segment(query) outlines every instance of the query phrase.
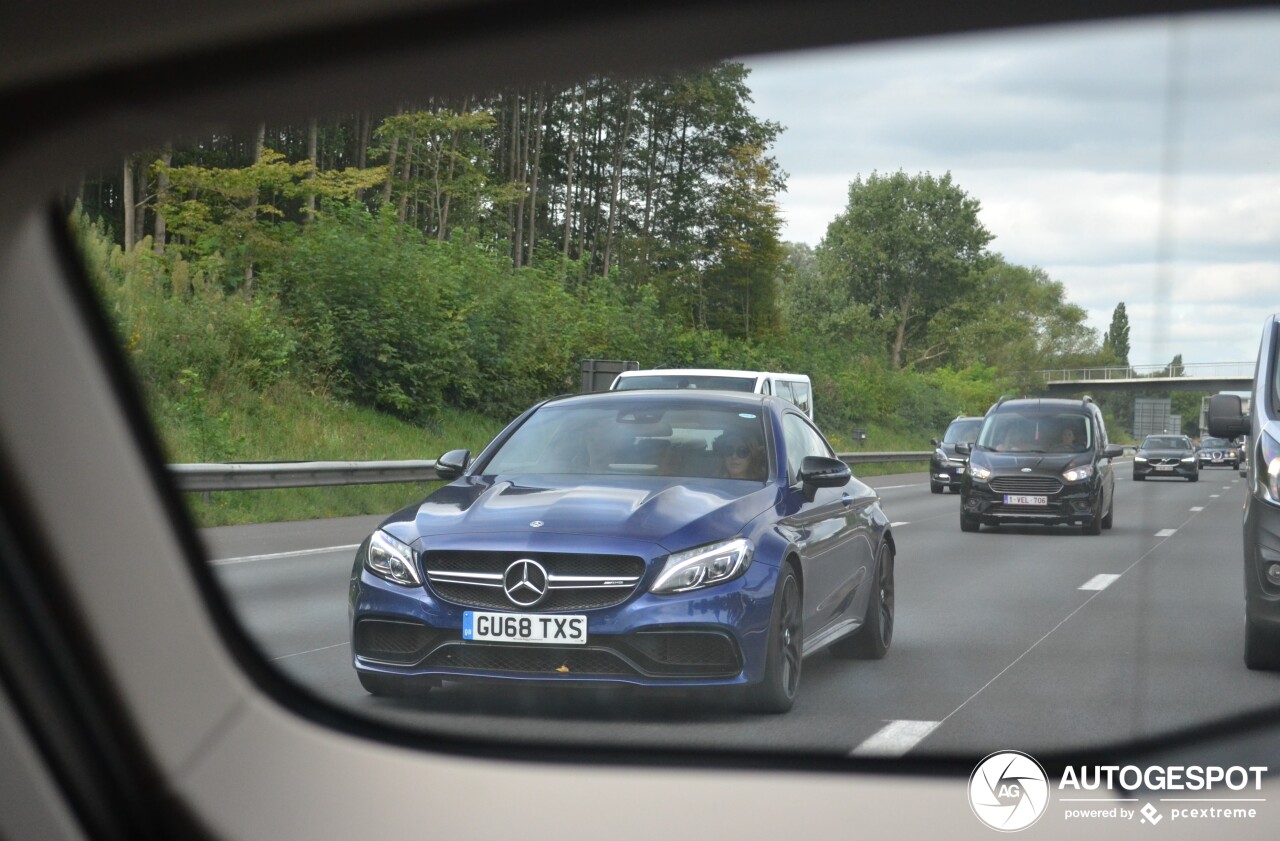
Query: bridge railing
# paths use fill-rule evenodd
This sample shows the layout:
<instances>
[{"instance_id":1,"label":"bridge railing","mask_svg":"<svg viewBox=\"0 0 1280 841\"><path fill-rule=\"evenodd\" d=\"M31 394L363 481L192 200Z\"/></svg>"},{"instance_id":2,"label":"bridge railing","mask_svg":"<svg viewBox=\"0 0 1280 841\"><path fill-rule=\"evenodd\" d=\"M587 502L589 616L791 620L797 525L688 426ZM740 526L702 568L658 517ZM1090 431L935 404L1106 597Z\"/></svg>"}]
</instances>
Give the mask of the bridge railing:
<instances>
[{"instance_id":1,"label":"bridge railing","mask_svg":"<svg viewBox=\"0 0 1280 841\"><path fill-rule=\"evenodd\" d=\"M1203 378L1218 377L1252 377L1254 362L1224 362L1220 363L1193 363L1181 365L1172 373L1169 365L1143 365L1111 366L1065 369L1055 369L1032 372L1032 376L1047 382L1085 382L1166 377Z\"/></svg>"}]
</instances>

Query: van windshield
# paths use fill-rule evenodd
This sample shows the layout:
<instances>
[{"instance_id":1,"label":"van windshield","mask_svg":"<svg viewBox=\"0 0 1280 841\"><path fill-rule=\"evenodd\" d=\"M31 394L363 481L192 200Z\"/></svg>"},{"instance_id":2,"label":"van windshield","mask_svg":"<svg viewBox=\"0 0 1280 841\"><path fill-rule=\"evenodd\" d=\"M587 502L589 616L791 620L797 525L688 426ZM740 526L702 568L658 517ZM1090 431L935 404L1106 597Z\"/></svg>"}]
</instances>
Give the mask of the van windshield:
<instances>
[{"instance_id":1,"label":"van windshield","mask_svg":"<svg viewBox=\"0 0 1280 841\"><path fill-rule=\"evenodd\" d=\"M1041 453L1046 452L1081 452L1091 448L1093 437L1092 424L1087 416L1074 413L1060 413L1030 410L1021 412L1009 411L989 416L983 427L977 443L981 448L1003 452Z\"/></svg>"},{"instance_id":2,"label":"van windshield","mask_svg":"<svg viewBox=\"0 0 1280 841\"><path fill-rule=\"evenodd\" d=\"M671 374L622 377L618 380L614 390L667 389L691 389L753 392L755 385L755 378L738 376Z\"/></svg>"}]
</instances>

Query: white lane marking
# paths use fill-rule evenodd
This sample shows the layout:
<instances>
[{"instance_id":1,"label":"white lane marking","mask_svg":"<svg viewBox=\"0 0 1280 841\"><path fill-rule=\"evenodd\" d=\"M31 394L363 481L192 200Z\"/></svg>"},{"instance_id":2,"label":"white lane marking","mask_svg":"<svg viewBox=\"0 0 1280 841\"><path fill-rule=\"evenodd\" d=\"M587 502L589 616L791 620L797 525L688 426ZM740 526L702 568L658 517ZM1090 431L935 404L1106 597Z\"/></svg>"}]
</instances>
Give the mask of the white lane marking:
<instances>
[{"instance_id":1,"label":"white lane marking","mask_svg":"<svg viewBox=\"0 0 1280 841\"><path fill-rule=\"evenodd\" d=\"M1212 494L1211 493L1210 498L1219 498L1220 496L1220 494Z\"/></svg>"},{"instance_id":2,"label":"white lane marking","mask_svg":"<svg viewBox=\"0 0 1280 841\"><path fill-rule=\"evenodd\" d=\"M331 645L318 648L274 657L269 659L269 663L291 657L298 656L350 645L349 641L337 644Z\"/></svg>"},{"instance_id":3,"label":"white lane marking","mask_svg":"<svg viewBox=\"0 0 1280 841\"><path fill-rule=\"evenodd\" d=\"M940 722L932 721L896 720L890 722L851 751L850 756L867 757L900 757L906 754L938 726Z\"/></svg>"},{"instance_id":4,"label":"white lane marking","mask_svg":"<svg viewBox=\"0 0 1280 841\"><path fill-rule=\"evenodd\" d=\"M904 526L910 523L905 521L901 521L899 522L891 522L890 525L892 527L897 527Z\"/></svg>"},{"instance_id":5,"label":"white lane marking","mask_svg":"<svg viewBox=\"0 0 1280 841\"><path fill-rule=\"evenodd\" d=\"M1159 531L1153 536L1160 538L1165 538L1173 536L1176 533L1177 529L1163 529Z\"/></svg>"},{"instance_id":6,"label":"white lane marking","mask_svg":"<svg viewBox=\"0 0 1280 841\"><path fill-rule=\"evenodd\" d=\"M1121 577L1119 574L1098 574L1077 589L1082 590L1100 591L1105 589Z\"/></svg>"},{"instance_id":7,"label":"white lane marking","mask_svg":"<svg viewBox=\"0 0 1280 841\"><path fill-rule=\"evenodd\" d=\"M1204 510L1204 506L1194 506L1189 509L1190 511L1195 512L1199 512Z\"/></svg>"},{"instance_id":8,"label":"white lane marking","mask_svg":"<svg viewBox=\"0 0 1280 841\"><path fill-rule=\"evenodd\" d=\"M1091 595L1019 655L949 713L940 720L940 725L956 715L1003 676L1034 651L1042 643L1065 625L1101 594L1101 590ZM1160 548L1164 544L1158 544L1152 546L1140 557L1119 573L1122 576L1138 566ZM1170 534L1157 536L1171 536L1177 529L1165 529Z\"/></svg>"},{"instance_id":9,"label":"white lane marking","mask_svg":"<svg viewBox=\"0 0 1280 841\"><path fill-rule=\"evenodd\" d=\"M327 547L258 555L217 559L210 561L214 565L226 565L304 556L314 554L356 550L360 544Z\"/></svg>"},{"instance_id":10,"label":"white lane marking","mask_svg":"<svg viewBox=\"0 0 1280 841\"><path fill-rule=\"evenodd\" d=\"M904 485L876 487L874 489L878 491L896 489L922 487L925 483L914 483Z\"/></svg>"}]
</instances>

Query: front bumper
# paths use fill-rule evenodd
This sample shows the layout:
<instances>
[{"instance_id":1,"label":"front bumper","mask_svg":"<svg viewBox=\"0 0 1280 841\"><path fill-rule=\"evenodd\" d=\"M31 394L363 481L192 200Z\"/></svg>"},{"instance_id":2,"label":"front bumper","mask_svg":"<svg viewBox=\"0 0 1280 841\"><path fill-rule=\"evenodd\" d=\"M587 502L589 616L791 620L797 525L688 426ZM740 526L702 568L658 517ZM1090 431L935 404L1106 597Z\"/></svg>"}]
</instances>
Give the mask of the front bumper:
<instances>
[{"instance_id":1,"label":"front bumper","mask_svg":"<svg viewBox=\"0 0 1280 841\"><path fill-rule=\"evenodd\" d=\"M942 463L935 459L930 462L930 482L934 485L959 489L967 468L967 462L961 462L950 460Z\"/></svg>"},{"instance_id":2,"label":"front bumper","mask_svg":"<svg viewBox=\"0 0 1280 841\"><path fill-rule=\"evenodd\" d=\"M1239 466L1240 461L1238 453L1236 455L1232 455L1227 452L1213 451L1215 452L1202 454L1198 456L1198 463L1200 467L1228 467L1235 468Z\"/></svg>"},{"instance_id":3,"label":"front bumper","mask_svg":"<svg viewBox=\"0 0 1280 841\"><path fill-rule=\"evenodd\" d=\"M1092 482L1065 484L1060 491L1046 495L1047 505L1026 505L1012 504L1006 501L1006 494L994 492L987 483L978 482L971 479L961 501L962 512L971 517L979 517L984 524L991 524L1024 522L1031 524L1072 524L1089 525L1100 513L1098 501L1099 490Z\"/></svg>"},{"instance_id":4,"label":"front bumper","mask_svg":"<svg viewBox=\"0 0 1280 841\"><path fill-rule=\"evenodd\" d=\"M1250 624L1273 627L1280 636L1280 588L1267 581L1266 571L1269 566L1280 562L1280 507L1258 498L1252 491L1246 501L1243 534L1246 616Z\"/></svg>"},{"instance_id":5,"label":"front bumper","mask_svg":"<svg viewBox=\"0 0 1280 841\"><path fill-rule=\"evenodd\" d=\"M1154 460L1146 463L1134 461L1133 466L1133 475L1139 477L1164 477L1168 476L1188 478L1197 477L1199 467L1196 461L1188 462L1164 460Z\"/></svg>"},{"instance_id":6,"label":"front bumper","mask_svg":"<svg viewBox=\"0 0 1280 841\"><path fill-rule=\"evenodd\" d=\"M763 676L770 615L778 569L756 560L744 576L726 584L684 594L656 596L647 592L649 575L628 601L610 608L571 611L587 617L587 644L575 645L478 641L462 639L463 613L480 609L444 601L427 587L399 588L363 570L353 593L351 634L353 665L357 671L458 680L551 682L565 684L627 684L641 686L732 686L757 682ZM505 612L515 615L530 615L514 609Z\"/></svg>"}]
</instances>

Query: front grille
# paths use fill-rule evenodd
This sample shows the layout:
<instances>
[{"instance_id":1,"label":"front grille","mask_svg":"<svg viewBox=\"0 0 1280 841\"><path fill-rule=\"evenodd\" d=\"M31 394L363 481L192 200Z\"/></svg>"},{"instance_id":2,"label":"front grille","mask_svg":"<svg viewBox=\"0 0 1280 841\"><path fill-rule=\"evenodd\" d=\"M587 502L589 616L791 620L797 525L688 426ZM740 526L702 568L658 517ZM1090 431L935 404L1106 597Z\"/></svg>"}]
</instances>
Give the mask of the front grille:
<instances>
[{"instance_id":1,"label":"front grille","mask_svg":"<svg viewBox=\"0 0 1280 841\"><path fill-rule=\"evenodd\" d=\"M356 624L353 639L354 654L366 659L403 665L412 665L421 660L431 648L448 633L418 623L375 619L362 619Z\"/></svg>"},{"instance_id":2,"label":"front grille","mask_svg":"<svg viewBox=\"0 0 1280 841\"><path fill-rule=\"evenodd\" d=\"M1026 475L1028 476L997 476L990 479L989 484L992 490L999 493L1012 494L1052 495L1060 492L1063 487L1062 481L1056 477Z\"/></svg>"},{"instance_id":3,"label":"front grille","mask_svg":"<svg viewBox=\"0 0 1280 841\"><path fill-rule=\"evenodd\" d=\"M645 562L641 557L597 554L437 551L424 553L423 562L431 588L439 598L464 606L515 611L562 612L610 607L622 603L635 591L645 570ZM527 607L515 604L506 595L502 587L503 576L510 565L520 559L534 560L544 568L548 576L546 594L537 604Z\"/></svg>"},{"instance_id":4,"label":"front grille","mask_svg":"<svg viewBox=\"0 0 1280 841\"><path fill-rule=\"evenodd\" d=\"M435 651L427 661L426 666L440 668L543 675L548 677L565 676L606 676L635 675L639 672L615 652L597 648L541 646L517 646L482 643L457 643L443 646Z\"/></svg>"},{"instance_id":5,"label":"front grille","mask_svg":"<svg viewBox=\"0 0 1280 841\"><path fill-rule=\"evenodd\" d=\"M611 607L625 600L635 587L549 590L546 596L532 608L521 608L510 601L501 587L488 587L468 584L432 581L430 586L441 599L470 607L508 611L560 612Z\"/></svg>"},{"instance_id":6,"label":"front grille","mask_svg":"<svg viewBox=\"0 0 1280 841\"><path fill-rule=\"evenodd\" d=\"M1176 458L1152 458L1147 461L1150 466L1176 466L1180 464L1180 459L1175 457Z\"/></svg>"}]
</instances>

